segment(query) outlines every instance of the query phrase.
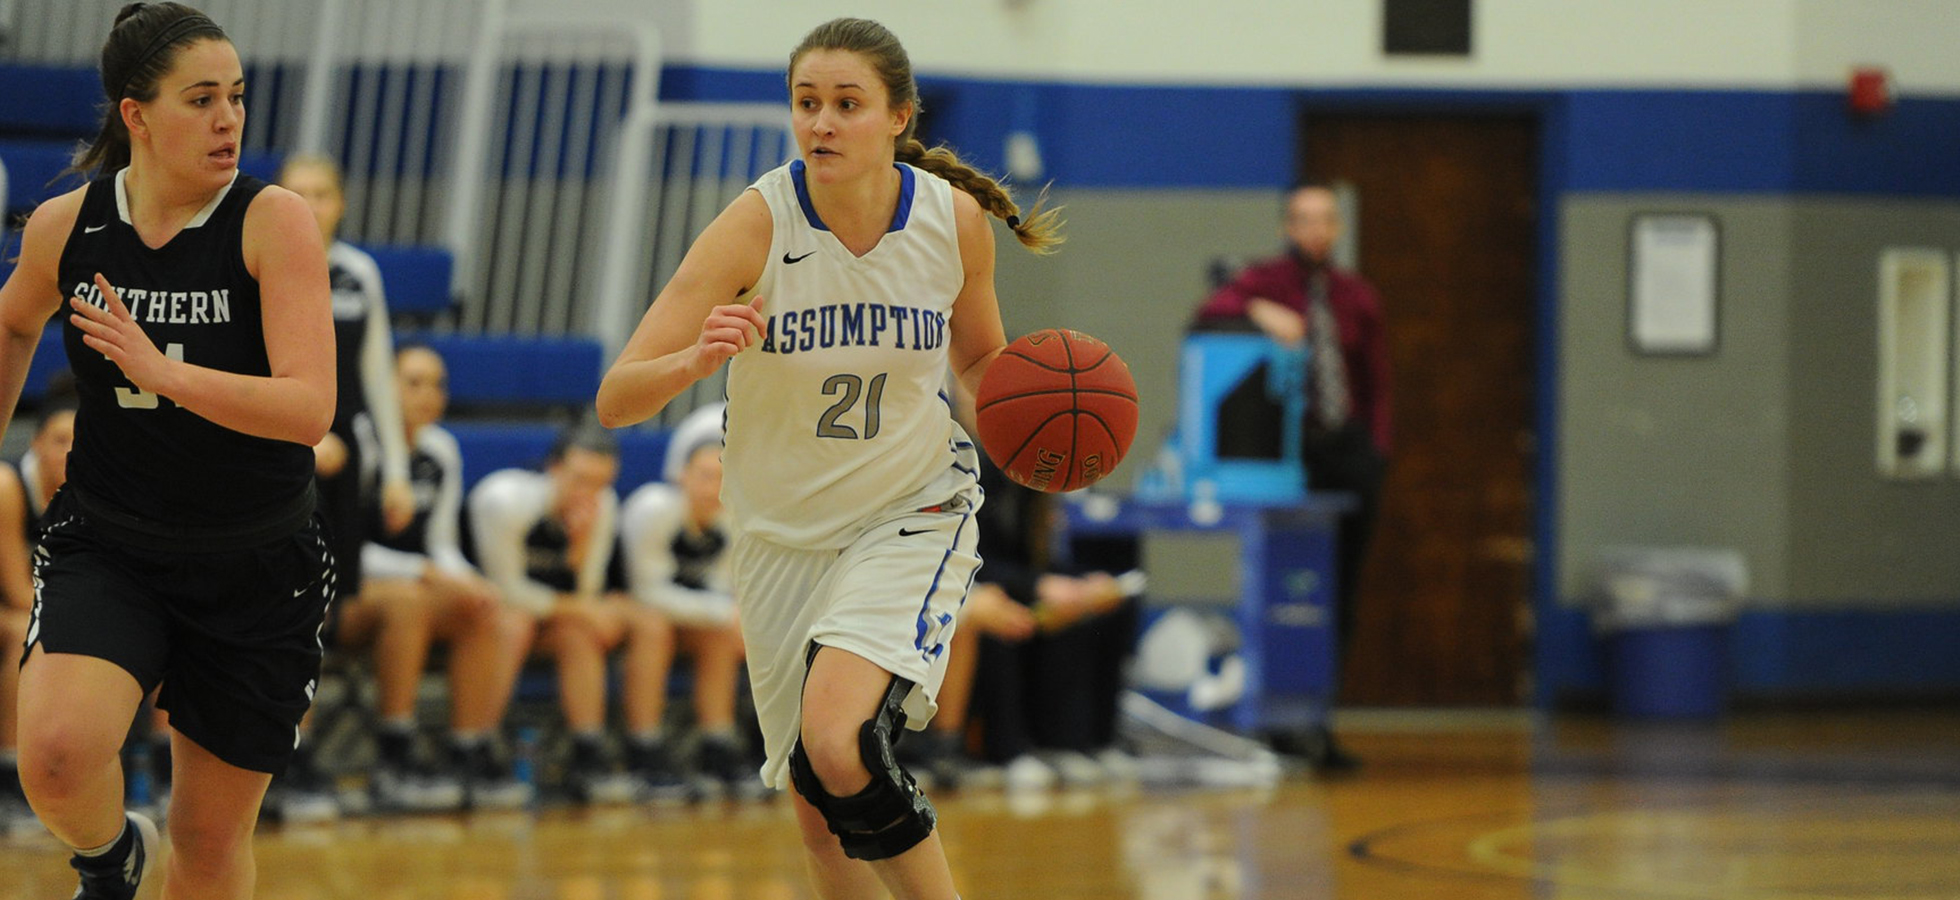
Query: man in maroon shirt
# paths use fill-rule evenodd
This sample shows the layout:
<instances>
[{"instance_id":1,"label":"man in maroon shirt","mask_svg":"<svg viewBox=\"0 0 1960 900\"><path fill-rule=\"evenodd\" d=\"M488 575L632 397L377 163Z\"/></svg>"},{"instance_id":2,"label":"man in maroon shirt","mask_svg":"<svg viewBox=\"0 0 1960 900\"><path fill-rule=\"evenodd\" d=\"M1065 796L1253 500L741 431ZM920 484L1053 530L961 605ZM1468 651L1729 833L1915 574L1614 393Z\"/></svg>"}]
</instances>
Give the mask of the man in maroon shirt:
<instances>
[{"instance_id":1,"label":"man in maroon shirt","mask_svg":"<svg viewBox=\"0 0 1960 900\"><path fill-rule=\"evenodd\" d=\"M1241 327L1248 321L1275 341L1309 350L1303 460L1312 490L1349 492L1357 499L1357 507L1341 519L1338 554L1337 647L1344 652L1354 629L1356 585L1373 531L1391 438L1389 365L1381 305L1373 287L1357 274L1334 267L1329 257L1343 225L1336 196L1325 184L1303 183L1288 192L1281 230L1290 245L1285 255L1250 266L1217 290L1198 311L1194 330ZM1275 735L1275 746L1304 754L1319 767L1331 771L1350 769L1359 762L1336 744L1331 733L1323 728L1308 735Z\"/></svg>"}]
</instances>

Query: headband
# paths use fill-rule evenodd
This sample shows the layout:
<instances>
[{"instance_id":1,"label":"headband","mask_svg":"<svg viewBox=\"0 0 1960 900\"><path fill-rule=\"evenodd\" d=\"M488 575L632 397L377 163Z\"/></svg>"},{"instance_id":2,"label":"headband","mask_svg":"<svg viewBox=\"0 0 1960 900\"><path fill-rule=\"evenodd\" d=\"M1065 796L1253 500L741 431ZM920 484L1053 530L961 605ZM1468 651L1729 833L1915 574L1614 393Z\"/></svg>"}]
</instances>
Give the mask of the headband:
<instances>
[{"instance_id":1,"label":"headband","mask_svg":"<svg viewBox=\"0 0 1960 900\"><path fill-rule=\"evenodd\" d=\"M160 31L148 44L134 62L119 92L110 98L110 103L116 103L128 94L130 86L152 58L165 49L193 32L207 28L215 31L222 36L224 31L206 15L194 13L175 20Z\"/></svg>"}]
</instances>

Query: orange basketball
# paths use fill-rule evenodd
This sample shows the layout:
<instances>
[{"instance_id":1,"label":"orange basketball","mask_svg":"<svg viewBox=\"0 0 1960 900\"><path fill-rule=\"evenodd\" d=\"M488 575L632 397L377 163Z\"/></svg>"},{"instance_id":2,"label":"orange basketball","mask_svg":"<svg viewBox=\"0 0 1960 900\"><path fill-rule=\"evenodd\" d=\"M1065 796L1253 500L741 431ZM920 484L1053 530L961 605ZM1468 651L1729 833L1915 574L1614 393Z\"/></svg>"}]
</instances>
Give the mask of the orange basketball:
<instances>
[{"instance_id":1,"label":"orange basketball","mask_svg":"<svg viewBox=\"0 0 1960 900\"><path fill-rule=\"evenodd\" d=\"M1138 424L1138 391L1126 365L1107 344L1083 333L1064 329L1048 329L1027 334L1010 343L985 372L976 401L978 436L983 448L1009 478L1023 485L1046 492L1064 492L1086 487L1112 472L1128 449Z\"/></svg>"}]
</instances>

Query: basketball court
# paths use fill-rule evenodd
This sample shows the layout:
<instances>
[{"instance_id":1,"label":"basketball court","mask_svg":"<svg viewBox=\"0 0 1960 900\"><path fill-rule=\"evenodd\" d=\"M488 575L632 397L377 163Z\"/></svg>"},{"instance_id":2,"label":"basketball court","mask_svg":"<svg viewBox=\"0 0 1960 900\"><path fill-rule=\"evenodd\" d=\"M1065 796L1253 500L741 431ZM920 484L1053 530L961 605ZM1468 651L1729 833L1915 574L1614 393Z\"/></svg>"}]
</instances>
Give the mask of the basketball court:
<instances>
[{"instance_id":1,"label":"basketball court","mask_svg":"<svg viewBox=\"0 0 1960 900\"><path fill-rule=\"evenodd\" d=\"M1631 724L1584 716L1540 722L1518 713L1359 711L1348 716L1353 746L1368 763L1354 776L1327 780L1293 772L1268 789L1173 790L1105 787L1025 793L976 788L939 797L947 848L968 898L1091 898L1167 900L1610 898L1914 900L1960 896L1960 785L1951 768L1952 747L1960 744L1960 713L1944 710L1822 714L1738 714L1722 725ZM780 797L767 802L665 808L546 808L533 812L352 819L324 826L260 828L258 896L267 900L531 900L784 900L809 896L788 804ZM0 839L0 900L40 900L71 892L74 878L53 839L41 833ZM139 896L156 897L162 882L153 879Z\"/></svg>"}]
</instances>

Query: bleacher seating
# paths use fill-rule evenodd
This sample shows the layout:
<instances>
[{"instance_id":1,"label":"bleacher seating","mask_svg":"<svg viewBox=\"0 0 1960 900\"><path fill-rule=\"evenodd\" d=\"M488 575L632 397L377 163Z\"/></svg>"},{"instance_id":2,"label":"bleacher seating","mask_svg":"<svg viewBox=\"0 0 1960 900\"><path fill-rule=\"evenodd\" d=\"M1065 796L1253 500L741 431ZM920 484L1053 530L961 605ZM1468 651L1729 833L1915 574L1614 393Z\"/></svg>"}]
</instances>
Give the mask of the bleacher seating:
<instances>
[{"instance_id":1,"label":"bleacher seating","mask_svg":"<svg viewBox=\"0 0 1960 900\"><path fill-rule=\"evenodd\" d=\"M8 178L5 209L9 222L57 192L79 185L78 179L64 179L60 184L50 185L69 164L78 142L92 136L98 130L102 91L99 76L92 68L10 64L0 64L0 84L33 87L0 92L0 159L4 160Z\"/></svg>"},{"instance_id":2,"label":"bleacher seating","mask_svg":"<svg viewBox=\"0 0 1960 900\"><path fill-rule=\"evenodd\" d=\"M397 334L397 345L412 341L428 344L445 358L448 368L452 405L466 412L536 411L567 408L582 409L592 405L602 373L602 350L598 342L590 338L498 335L412 334Z\"/></svg>"},{"instance_id":3,"label":"bleacher seating","mask_svg":"<svg viewBox=\"0 0 1960 900\"><path fill-rule=\"evenodd\" d=\"M466 491L490 472L508 468L534 468L540 465L560 431L556 425L532 422L486 422L450 421L443 426L456 436L465 463L464 478ZM627 430L618 432L621 454L621 470L617 485L622 498L637 487L660 478L670 431L663 430Z\"/></svg>"},{"instance_id":4,"label":"bleacher seating","mask_svg":"<svg viewBox=\"0 0 1960 900\"><path fill-rule=\"evenodd\" d=\"M603 372L602 349L597 341L581 337L435 334L398 334L397 342L420 341L442 353L449 367L452 404L459 414L449 426L462 445L469 484L496 469L540 463L563 422L590 408ZM0 85L31 86L31 90L0 91L0 205L10 217L30 211L37 203L80 183L72 177L50 184L67 167L79 143L92 137L99 127L101 84L94 68L0 63ZM363 244L381 271L392 316L419 327L452 308L453 257L445 248ZM659 476L667 438L666 431L620 431L622 455L621 494ZM45 331L24 384L22 404L32 407L67 363L58 323ZM281 155L247 150L240 162L241 170L267 180L276 177ZM18 240L0 241L0 257L9 258L18 252ZM10 274L13 266L0 259L0 280Z\"/></svg>"},{"instance_id":5,"label":"bleacher seating","mask_svg":"<svg viewBox=\"0 0 1960 900\"><path fill-rule=\"evenodd\" d=\"M361 244L360 248L369 254L380 270L390 315L418 321L424 321L451 308L453 302L451 293L454 265L452 254L444 248L431 246L377 245Z\"/></svg>"},{"instance_id":6,"label":"bleacher seating","mask_svg":"<svg viewBox=\"0 0 1960 900\"><path fill-rule=\"evenodd\" d=\"M0 63L0 83L17 87L0 93L0 132L22 136L74 138L92 135L98 127L103 91L99 75L94 68L82 66L59 66Z\"/></svg>"},{"instance_id":7,"label":"bleacher seating","mask_svg":"<svg viewBox=\"0 0 1960 900\"><path fill-rule=\"evenodd\" d=\"M0 63L0 85L32 87L0 92L0 160L4 160L8 180L4 212L10 217L30 211L41 201L81 184L77 177L60 178L60 173L67 168L79 143L94 137L100 126L103 87L94 68ZM275 176L281 156L247 148L240 158L240 170L267 180Z\"/></svg>"},{"instance_id":8,"label":"bleacher seating","mask_svg":"<svg viewBox=\"0 0 1960 900\"><path fill-rule=\"evenodd\" d=\"M60 325L54 324L45 329L30 365L21 395L22 403L36 403L46 391L51 379L58 373L66 370L68 365Z\"/></svg>"}]
</instances>

